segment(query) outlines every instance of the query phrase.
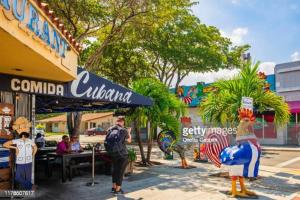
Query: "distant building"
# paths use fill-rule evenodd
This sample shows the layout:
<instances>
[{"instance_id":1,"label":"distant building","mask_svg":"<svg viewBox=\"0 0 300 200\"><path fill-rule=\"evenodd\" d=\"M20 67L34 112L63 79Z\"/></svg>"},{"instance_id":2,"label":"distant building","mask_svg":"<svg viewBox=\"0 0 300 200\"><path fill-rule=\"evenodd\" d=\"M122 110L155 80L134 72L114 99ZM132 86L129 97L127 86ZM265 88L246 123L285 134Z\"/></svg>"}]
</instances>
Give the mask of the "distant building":
<instances>
[{"instance_id":1,"label":"distant building","mask_svg":"<svg viewBox=\"0 0 300 200\"><path fill-rule=\"evenodd\" d=\"M93 128L100 127L106 130L108 128L114 124L116 120L117 119L113 116L113 112L106 112L104 113L87 113L82 115L82 118L80 126L80 133L84 133L87 129ZM45 131L48 132L56 132L67 133L68 129L67 128L67 116L68 115L65 114L45 119L36 121L38 122L36 123L45 127Z\"/></svg>"},{"instance_id":2,"label":"distant building","mask_svg":"<svg viewBox=\"0 0 300 200\"><path fill-rule=\"evenodd\" d=\"M285 101L289 104L291 115L290 122L284 130L283 139L284 144L300 144L300 114L299 116L300 110L300 60L295 62L291 62L287 63L279 64L275 66L276 82L276 90L279 95L284 97Z\"/></svg>"},{"instance_id":3,"label":"distant building","mask_svg":"<svg viewBox=\"0 0 300 200\"><path fill-rule=\"evenodd\" d=\"M275 70L275 74L269 75L266 76L266 80L270 85L270 90L278 93L279 95L284 96L291 109L292 115L291 122L285 127L281 128L277 128L274 124L274 112L266 112L256 115L257 120L261 122L261 124L254 127L254 131L256 135L260 140L261 144L299 144L299 129L296 123L300 121L300 117L297 112L300 112L300 77L300 60L299 62L276 65ZM213 90L210 83L206 83L200 82L196 85L186 86L181 86L177 89L176 93L182 101L188 105L188 117L191 117L193 127L194 126L199 126L203 125L201 118L199 115L199 106L202 100L206 95L209 91ZM175 88L170 90L175 93Z\"/></svg>"}]
</instances>

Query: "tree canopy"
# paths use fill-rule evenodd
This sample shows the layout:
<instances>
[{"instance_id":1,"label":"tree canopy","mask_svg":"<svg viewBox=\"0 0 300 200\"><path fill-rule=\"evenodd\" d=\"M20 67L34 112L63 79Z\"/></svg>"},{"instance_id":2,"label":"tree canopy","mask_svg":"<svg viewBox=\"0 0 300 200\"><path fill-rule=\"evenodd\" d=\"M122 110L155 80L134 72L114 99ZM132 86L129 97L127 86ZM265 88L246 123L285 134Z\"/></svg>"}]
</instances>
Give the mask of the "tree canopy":
<instances>
[{"instance_id":1,"label":"tree canopy","mask_svg":"<svg viewBox=\"0 0 300 200\"><path fill-rule=\"evenodd\" d=\"M241 104L242 97L253 97L254 107L257 111L261 113L265 111L274 111L275 115L275 123L280 126L286 124L289 120L289 109L288 104L284 102L283 98L276 94L276 93L269 90L266 90L265 86L266 86L265 80L258 76L258 72L259 62L255 63L252 67L251 62L247 62L241 70L241 72L235 77L229 80L220 80L211 85L214 89L203 101L200 106L200 113L204 121L209 122L226 124L227 123L233 124L238 122L238 109L240 108Z\"/></svg>"},{"instance_id":2,"label":"tree canopy","mask_svg":"<svg viewBox=\"0 0 300 200\"><path fill-rule=\"evenodd\" d=\"M175 82L177 87L182 80L192 72L198 72L217 71L218 69L240 67L241 65L241 55L249 49L249 45L233 47L230 39L222 36L216 27L205 25L192 13L191 8L196 2L191 0L175 0L173 1L165 0L102 0L47 0L51 7L60 18L67 28L79 42L83 43L85 48L80 57L80 64L88 69L97 73L125 86L129 86L132 81L138 78L145 77L155 77L168 86Z\"/></svg>"}]
</instances>

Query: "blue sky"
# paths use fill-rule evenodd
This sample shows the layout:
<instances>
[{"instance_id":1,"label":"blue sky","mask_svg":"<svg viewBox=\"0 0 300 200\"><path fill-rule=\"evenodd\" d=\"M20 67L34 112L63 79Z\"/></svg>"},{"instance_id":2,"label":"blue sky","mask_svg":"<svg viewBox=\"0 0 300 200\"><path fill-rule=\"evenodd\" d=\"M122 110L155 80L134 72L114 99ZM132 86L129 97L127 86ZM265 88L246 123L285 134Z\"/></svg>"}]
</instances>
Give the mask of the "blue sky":
<instances>
[{"instance_id":1,"label":"blue sky","mask_svg":"<svg viewBox=\"0 0 300 200\"><path fill-rule=\"evenodd\" d=\"M199 3L192 8L195 15L205 24L215 26L220 29L221 33L225 36L231 38L234 43L238 45L247 43L251 45L250 51L252 58L256 61L262 61L261 70L269 74L273 73L274 64L296 60L300 60L300 0L199 0ZM185 85L190 85L194 79L198 80L200 79L206 82L216 81L216 79L230 77L230 75L238 73L235 69L234 73L230 72L222 71L218 73L196 74L192 74L182 82Z\"/></svg>"},{"instance_id":2,"label":"blue sky","mask_svg":"<svg viewBox=\"0 0 300 200\"><path fill-rule=\"evenodd\" d=\"M215 26L227 34L225 36L242 37L242 43L248 43L252 47L250 51L254 59L264 62L271 62L280 63L290 61L293 53L300 51L300 0L200 0L198 5L193 7L193 12L203 23ZM239 29L241 31L237 31L234 36L234 30Z\"/></svg>"}]
</instances>

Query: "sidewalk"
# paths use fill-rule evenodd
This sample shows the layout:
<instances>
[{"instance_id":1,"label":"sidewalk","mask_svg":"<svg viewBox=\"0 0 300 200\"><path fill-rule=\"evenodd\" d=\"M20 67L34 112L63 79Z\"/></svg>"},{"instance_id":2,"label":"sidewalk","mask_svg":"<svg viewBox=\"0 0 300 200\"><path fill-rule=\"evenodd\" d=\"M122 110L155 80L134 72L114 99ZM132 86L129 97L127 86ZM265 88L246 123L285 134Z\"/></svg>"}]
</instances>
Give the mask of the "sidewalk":
<instances>
[{"instance_id":1,"label":"sidewalk","mask_svg":"<svg viewBox=\"0 0 300 200\"><path fill-rule=\"evenodd\" d=\"M262 150L267 151L295 151L300 153L300 147L298 146L287 146L281 145L283 146L279 145L260 145L262 146Z\"/></svg>"},{"instance_id":2,"label":"sidewalk","mask_svg":"<svg viewBox=\"0 0 300 200\"><path fill-rule=\"evenodd\" d=\"M168 200L194 200L198 199L207 200L211 200L234 199L225 194L231 187L231 180L226 178L210 176L221 171L226 171L226 169L217 169L209 163L197 163L188 161L188 164L196 167L189 169L182 169L175 167L180 165L179 160L166 161L168 160L155 159L163 164L150 167L136 167L134 174L124 181L123 188L127 193L124 195L116 197L109 193L111 188L111 177L103 175L96 175L96 181L99 183L93 187L87 187L86 183L90 181L90 174L85 176L75 177L72 182L60 183L59 180L46 180L40 184L37 193L37 198L42 200L45 199L81 199L88 200L101 199L106 199L151 200L157 200L161 199ZM259 195L259 199L269 200L273 199L278 200L295 200L300 188L300 175L294 174L290 172L283 172L279 169L275 167L269 167L261 166L260 174L261 178L253 182L245 181L250 190L254 191Z\"/></svg>"}]
</instances>

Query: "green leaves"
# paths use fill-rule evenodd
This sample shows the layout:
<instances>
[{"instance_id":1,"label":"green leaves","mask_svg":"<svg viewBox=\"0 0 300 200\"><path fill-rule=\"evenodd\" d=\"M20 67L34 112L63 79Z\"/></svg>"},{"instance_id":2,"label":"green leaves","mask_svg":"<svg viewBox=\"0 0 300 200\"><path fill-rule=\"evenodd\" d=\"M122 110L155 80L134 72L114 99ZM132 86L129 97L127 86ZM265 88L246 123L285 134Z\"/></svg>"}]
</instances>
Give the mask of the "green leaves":
<instances>
[{"instance_id":1,"label":"green leaves","mask_svg":"<svg viewBox=\"0 0 300 200\"><path fill-rule=\"evenodd\" d=\"M281 126L285 124L289 121L289 108L282 98L273 92L264 90L265 80L258 78L258 73L259 61L252 66L250 62L248 62L242 67L239 75L229 80L221 80L214 83L213 85L217 90L209 93L200 106L200 114L204 121L208 122L225 124L229 123L233 124L238 121L238 117L237 112L241 105L241 100L243 96L252 97L254 101L254 107L260 112L271 110L275 111L275 121L276 125Z\"/></svg>"},{"instance_id":2,"label":"green leaves","mask_svg":"<svg viewBox=\"0 0 300 200\"><path fill-rule=\"evenodd\" d=\"M89 70L95 72L116 82L125 86L129 86L135 79L146 77L156 77L166 85L170 87L172 82L176 82L176 86L191 72L201 72L214 71L224 68L241 67L240 56L250 47L246 45L233 48L229 39L221 36L219 30L215 27L202 24L198 18L191 13L191 6L196 3L191 0L79 0L46 0L50 7L65 25L67 30L73 35L75 39L83 43L85 47L84 51L80 54L80 65L85 67Z\"/></svg>"},{"instance_id":3,"label":"green leaves","mask_svg":"<svg viewBox=\"0 0 300 200\"><path fill-rule=\"evenodd\" d=\"M179 117L185 113L185 104L177 98L176 98L174 94L170 93L168 88L162 83L156 79L148 78L138 80L133 83L132 87L134 91L141 94L145 96L151 97L154 102L153 106L149 107L139 108L138 114L145 117L153 124L163 129L173 130L177 134L179 134ZM138 113L133 113L135 115Z\"/></svg>"}]
</instances>

